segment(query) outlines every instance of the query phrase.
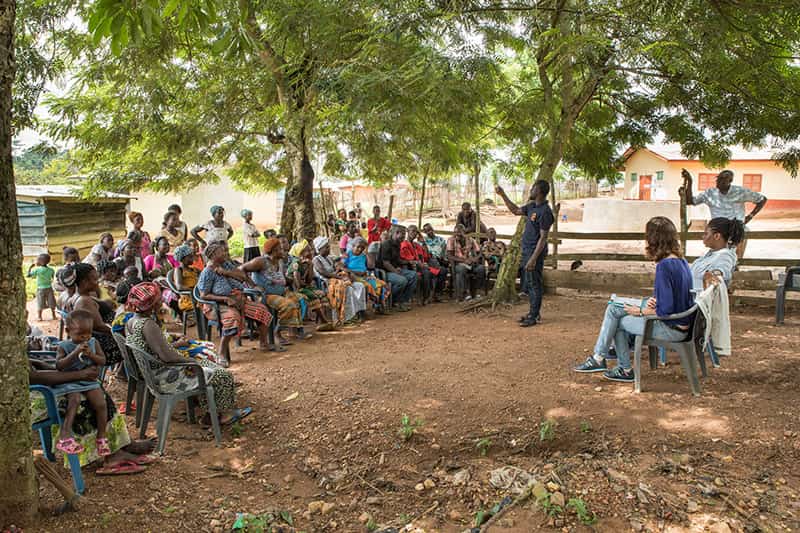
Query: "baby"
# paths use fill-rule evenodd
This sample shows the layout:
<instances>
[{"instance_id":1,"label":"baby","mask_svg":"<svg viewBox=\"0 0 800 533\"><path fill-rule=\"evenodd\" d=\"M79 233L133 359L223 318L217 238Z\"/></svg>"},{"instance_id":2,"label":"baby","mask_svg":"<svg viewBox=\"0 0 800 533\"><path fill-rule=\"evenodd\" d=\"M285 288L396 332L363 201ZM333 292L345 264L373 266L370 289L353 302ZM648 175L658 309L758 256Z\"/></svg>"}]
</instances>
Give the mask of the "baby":
<instances>
[{"instance_id":1,"label":"baby","mask_svg":"<svg viewBox=\"0 0 800 533\"><path fill-rule=\"evenodd\" d=\"M111 455L110 446L105 434L108 418L105 396L98 381L90 382L82 381L60 385L68 389L82 389L94 385L90 390L83 390L67 393L68 404L61 428L56 448L66 454L77 454L83 452L85 448L72 436L72 428L82 396L86 397L96 417L97 423L96 452L101 456ZM67 316L65 323L69 339L61 342L57 349L56 368L60 371L73 371L85 369L91 366L103 367L107 361L100 345L92 336L93 317L89 312L82 310L74 310Z\"/></svg>"}]
</instances>

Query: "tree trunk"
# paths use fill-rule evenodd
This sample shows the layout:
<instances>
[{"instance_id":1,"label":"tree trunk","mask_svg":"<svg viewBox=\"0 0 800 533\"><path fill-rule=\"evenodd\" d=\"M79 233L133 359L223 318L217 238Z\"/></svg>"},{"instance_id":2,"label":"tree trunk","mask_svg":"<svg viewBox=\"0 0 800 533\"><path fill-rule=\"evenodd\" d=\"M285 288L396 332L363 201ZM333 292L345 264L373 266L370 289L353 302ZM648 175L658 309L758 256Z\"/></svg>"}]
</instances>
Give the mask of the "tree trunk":
<instances>
[{"instance_id":1,"label":"tree trunk","mask_svg":"<svg viewBox=\"0 0 800 533\"><path fill-rule=\"evenodd\" d=\"M429 171L429 167L427 167L423 177L420 199L418 221L418 227L421 231L422 225L422 221L424 206L426 187L427 183L427 179Z\"/></svg>"},{"instance_id":2,"label":"tree trunk","mask_svg":"<svg viewBox=\"0 0 800 533\"><path fill-rule=\"evenodd\" d=\"M287 140L287 155L290 159L291 167L291 175L287 181L285 197L281 220L281 232L286 234L290 241L296 239L312 239L317 236L317 226L314 211L313 195L314 171L309 159L304 128L300 128L299 134L293 140Z\"/></svg>"},{"instance_id":3,"label":"tree trunk","mask_svg":"<svg viewBox=\"0 0 800 533\"><path fill-rule=\"evenodd\" d=\"M480 221L480 178L481 166L476 163L473 168L474 172L475 200L476 220L475 229L476 237L480 243L480 234L481 230Z\"/></svg>"},{"instance_id":4,"label":"tree trunk","mask_svg":"<svg viewBox=\"0 0 800 533\"><path fill-rule=\"evenodd\" d=\"M30 526L38 509L38 492L32 454L31 426L28 387L29 383L25 336L25 281L22 274L22 245L17 213L12 157L11 94L15 73L14 40L15 0L0 0L0 70L2 78L0 84L0 205L4 207L0 213L0 276L0 419L3 423L0 445L0 485L4 490L0 491L0 527L14 524L19 527Z\"/></svg>"}]
</instances>

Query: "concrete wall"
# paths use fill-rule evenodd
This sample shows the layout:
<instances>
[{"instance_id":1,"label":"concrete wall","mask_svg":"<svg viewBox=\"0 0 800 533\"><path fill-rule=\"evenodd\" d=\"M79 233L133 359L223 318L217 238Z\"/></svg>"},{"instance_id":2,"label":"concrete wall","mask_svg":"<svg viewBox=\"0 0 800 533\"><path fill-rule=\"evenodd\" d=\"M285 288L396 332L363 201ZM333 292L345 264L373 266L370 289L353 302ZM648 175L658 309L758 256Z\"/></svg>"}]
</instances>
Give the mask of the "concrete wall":
<instances>
[{"instance_id":1,"label":"concrete wall","mask_svg":"<svg viewBox=\"0 0 800 533\"><path fill-rule=\"evenodd\" d=\"M681 169L686 168L694 177L694 194L698 194L698 177L700 173L719 173L723 168L710 169L698 161L667 161L646 150L638 150L625 164L625 176L624 199L639 199L639 181L631 181L631 174L636 173L637 177L643 175L653 176L651 198L657 200L677 200L679 188L682 184ZM765 211L788 210L800 210L800 177L794 179L780 166L771 161L751 161L742 160L729 162L724 168L734 172L734 185L743 185L743 174L762 174L762 191L769 199ZM706 206L689 206L689 219L708 219L709 212ZM663 180L656 180L658 171L664 172Z\"/></svg>"},{"instance_id":2,"label":"concrete wall","mask_svg":"<svg viewBox=\"0 0 800 533\"><path fill-rule=\"evenodd\" d=\"M678 225L679 217L679 201L633 201L614 198L590 198L583 201L584 205L582 225L585 231L594 232L643 232L647 221L654 216L666 216Z\"/></svg>"},{"instance_id":3,"label":"concrete wall","mask_svg":"<svg viewBox=\"0 0 800 533\"><path fill-rule=\"evenodd\" d=\"M232 183L227 177L223 177L218 184L205 184L183 193L160 193L149 191L139 191L131 194L137 198L131 201L131 210L142 212L145 220L144 228L153 235L160 232L163 216L169 205L176 204L180 205L183 211L182 218L188 225L189 229L210 219L210 206L221 205L226 209L226 219L233 227L241 227L242 219L239 212L246 207L254 212L253 223L262 230L277 226L279 215L279 192L269 191L262 193L250 193L235 189Z\"/></svg>"}]
</instances>

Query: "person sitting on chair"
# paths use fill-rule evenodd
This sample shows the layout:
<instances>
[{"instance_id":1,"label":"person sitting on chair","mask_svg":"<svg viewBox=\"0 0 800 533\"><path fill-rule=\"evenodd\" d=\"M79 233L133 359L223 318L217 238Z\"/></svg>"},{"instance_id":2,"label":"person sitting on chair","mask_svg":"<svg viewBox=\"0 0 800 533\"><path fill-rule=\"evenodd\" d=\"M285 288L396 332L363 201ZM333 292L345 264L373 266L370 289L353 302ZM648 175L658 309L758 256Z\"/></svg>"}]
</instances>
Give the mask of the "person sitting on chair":
<instances>
[{"instance_id":1,"label":"person sitting on chair","mask_svg":"<svg viewBox=\"0 0 800 533\"><path fill-rule=\"evenodd\" d=\"M484 288L486 273L480 254L480 249L476 241L467 235L464 225L458 223L455 227L453 236L447 240L447 252L448 262L455 267L453 272L454 284L454 296L459 302L470 300L472 296L472 290L467 294L469 288L473 285L476 293Z\"/></svg>"},{"instance_id":2,"label":"person sitting on chair","mask_svg":"<svg viewBox=\"0 0 800 533\"><path fill-rule=\"evenodd\" d=\"M632 335L643 335L646 315L665 316L681 313L691 308L694 303L694 296L692 292L692 274L683 256L676 227L667 217L653 217L646 225L646 255L657 263L653 297L643 301L639 306L609 302L606 308L605 315L592 355L573 370L582 373L602 372L605 379L621 382L634 382L629 348ZM652 336L656 339L676 342L685 339L692 323L692 316L672 321L656 321L653 325ZM606 362L612 343L616 346L618 362L614 370L608 370Z\"/></svg>"},{"instance_id":3,"label":"person sitting on chair","mask_svg":"<svg viewBox=\"0 0 800 533\"><path fill-rule=\"evenodd\" d=\"M497 234L495 228L489 228L487 232L488 239L484 242L481 248L481 252L487 264L489 273L494 273L498 272L502 259L506 252L506 245L501 241L497 241Z\"/></svg>"}]
</instances>

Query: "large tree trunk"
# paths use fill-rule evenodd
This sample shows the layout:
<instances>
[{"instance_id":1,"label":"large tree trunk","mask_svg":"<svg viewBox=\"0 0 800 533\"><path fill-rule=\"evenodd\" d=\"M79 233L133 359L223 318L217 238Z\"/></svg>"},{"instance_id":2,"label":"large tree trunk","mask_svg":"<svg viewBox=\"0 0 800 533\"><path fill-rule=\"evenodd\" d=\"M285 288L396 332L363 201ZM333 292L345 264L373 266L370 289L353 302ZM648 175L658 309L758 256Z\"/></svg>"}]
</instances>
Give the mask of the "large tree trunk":
<instances>
[{"instance_id":1,"label":"large tree trunk","mask_svg":"<svg viewBox=\"0 0 800 533\"><path fill-rule=\"evenodd\" d=\"M304 130L302 128L295 142L288 141L287 146L288 156L291 162L291 176L287 182L286 191L281 218L281 230L290 240L297 239L312 239L318 235L313 199L314 171L309 159Z\"/></svg>"},{"instance_id":2,"label":"large tree trunk","mask_svg":"<svg viewBox=\"0 0 800 533\"><path fill-rule=\"evenodd\" d=\"M0 441L0 509L0 528L12 524L19 526L30 526L38 509L38 493L32 457L31 427L28 388L28 367L25 343L25 281L22 274L22 248L17 213L12 157L11 94L15 71L14 46L15 0L0 0L0 107L0 225L3 229L0 233L0 418L3 426Z\"/></svg>"}]
</instances>

